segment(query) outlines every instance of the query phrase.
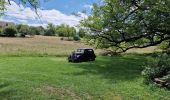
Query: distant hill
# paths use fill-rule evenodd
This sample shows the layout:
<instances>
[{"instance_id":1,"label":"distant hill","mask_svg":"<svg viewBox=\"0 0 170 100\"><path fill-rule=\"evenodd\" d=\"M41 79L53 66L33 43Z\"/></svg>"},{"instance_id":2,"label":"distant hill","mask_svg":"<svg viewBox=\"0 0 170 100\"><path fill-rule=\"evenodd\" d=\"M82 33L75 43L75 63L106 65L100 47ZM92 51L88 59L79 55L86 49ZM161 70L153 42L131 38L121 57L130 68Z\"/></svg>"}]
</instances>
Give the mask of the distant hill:
<instances>
[{"instance_id":1,"label":"distant hill","mask_svg":"<svg viewBox=\"0 0 170 100\"><path fill-rule=\"evenodd\" d=\"M0 28L4 28L12 25L15 25L15 23L11 22L0 21Z\"/></svg>"}]
</instances>

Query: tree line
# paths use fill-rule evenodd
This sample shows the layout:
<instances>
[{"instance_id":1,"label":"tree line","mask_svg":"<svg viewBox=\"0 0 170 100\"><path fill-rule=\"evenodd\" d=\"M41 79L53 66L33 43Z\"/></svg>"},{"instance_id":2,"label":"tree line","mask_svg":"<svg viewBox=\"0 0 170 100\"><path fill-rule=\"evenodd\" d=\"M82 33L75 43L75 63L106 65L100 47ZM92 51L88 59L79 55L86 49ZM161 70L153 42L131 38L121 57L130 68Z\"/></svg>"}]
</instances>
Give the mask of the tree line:
<instances>
[{"instance_id":1,"label":"tree line","mask_svg":"<svg viewBox=\"0 0 170 100\"><path fill-rule=\"evenodd\" d=\"M60 25L48 24L46 28L45 28L41 26L35 27L36 26L31 26L20 24L16 25L12 25L8 27L4 28L1 28L0 31L0 36L3 37L22 37L38 35L49 36L57 36L65 38L64 37L67 39L70 39L79 40L79 39L84 37L85 36L85 32L84 29L81 28L76 30L76 28L74 27L72 27L68 25L62 24Z\"/></svg>"}]
</instances>

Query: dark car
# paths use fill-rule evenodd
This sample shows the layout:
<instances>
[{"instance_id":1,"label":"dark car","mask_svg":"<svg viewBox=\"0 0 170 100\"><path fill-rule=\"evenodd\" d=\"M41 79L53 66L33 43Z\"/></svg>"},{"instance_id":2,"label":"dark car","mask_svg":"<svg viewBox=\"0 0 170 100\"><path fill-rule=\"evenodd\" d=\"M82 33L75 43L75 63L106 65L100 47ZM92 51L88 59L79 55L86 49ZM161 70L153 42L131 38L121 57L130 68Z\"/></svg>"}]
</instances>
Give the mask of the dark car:
<instances>
[{"instance_id":1,"label":"dark car","mask_svg":"<svg viewBox=\"0 0 170 100\"><path fill-rule=\"evenodd\" d=\"M77 49L77 50L71 53L72 54L68 56L68 61L71 62L79 62L90 61L94 61L96 57L95 53L94 53L93 49Z\"/></svg>"}]
</instances>

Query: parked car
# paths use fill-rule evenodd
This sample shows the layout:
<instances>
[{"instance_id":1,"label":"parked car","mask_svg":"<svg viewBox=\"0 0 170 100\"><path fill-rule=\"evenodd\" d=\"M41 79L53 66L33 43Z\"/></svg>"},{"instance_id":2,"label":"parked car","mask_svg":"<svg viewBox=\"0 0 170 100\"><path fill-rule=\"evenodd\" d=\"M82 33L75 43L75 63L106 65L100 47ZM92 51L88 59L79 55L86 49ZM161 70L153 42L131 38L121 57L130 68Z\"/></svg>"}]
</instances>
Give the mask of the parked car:
<instances>
[{"instance_id":1,"label":"parked car","mask_svg":"<svg viewBox=\"0 0 170 100\"><path fill-rule=\"evenodd\" d=\"M91 61L95 61L96 56L93 50L94 49L88 49L84 48L82 49L78 49L70 54L68 57L68 61L71 62L78 62Z\"/></svg>"}]
</instances>

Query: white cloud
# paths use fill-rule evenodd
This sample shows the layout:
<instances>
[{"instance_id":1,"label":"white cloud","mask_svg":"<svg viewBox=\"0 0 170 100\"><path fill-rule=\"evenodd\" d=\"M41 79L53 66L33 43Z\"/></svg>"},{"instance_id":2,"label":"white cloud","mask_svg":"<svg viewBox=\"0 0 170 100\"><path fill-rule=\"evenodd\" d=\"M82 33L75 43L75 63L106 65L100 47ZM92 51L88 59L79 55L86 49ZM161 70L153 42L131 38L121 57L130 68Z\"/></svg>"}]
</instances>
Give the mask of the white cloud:
<instances>
[{"instance_id":1,"label":"white cloud","mask_svg":"<svg viewBox=\"0 0 170 100\"><path fill-rule=\"evenodd\" d=\"M23 7L22 5L18 5L14 2L11 2L11 5L6 5L6 9L5 13L6 17L1 18L0 20L4 20L7 21L7 20L17 23L30 24L28 25L38 26L42 25L43 26L47 25L48 23L52 23L56 25L63 24L67 24L73 26L77 25L81 19L87 17L87 15L83 14L79 14L82 16L80 17L72 15L67 15L55 9L49 10L44 10L38 9L38 13L40 16L40 20L36 14L31 8L27 7Z\"/></svg>"}]
</instances>

